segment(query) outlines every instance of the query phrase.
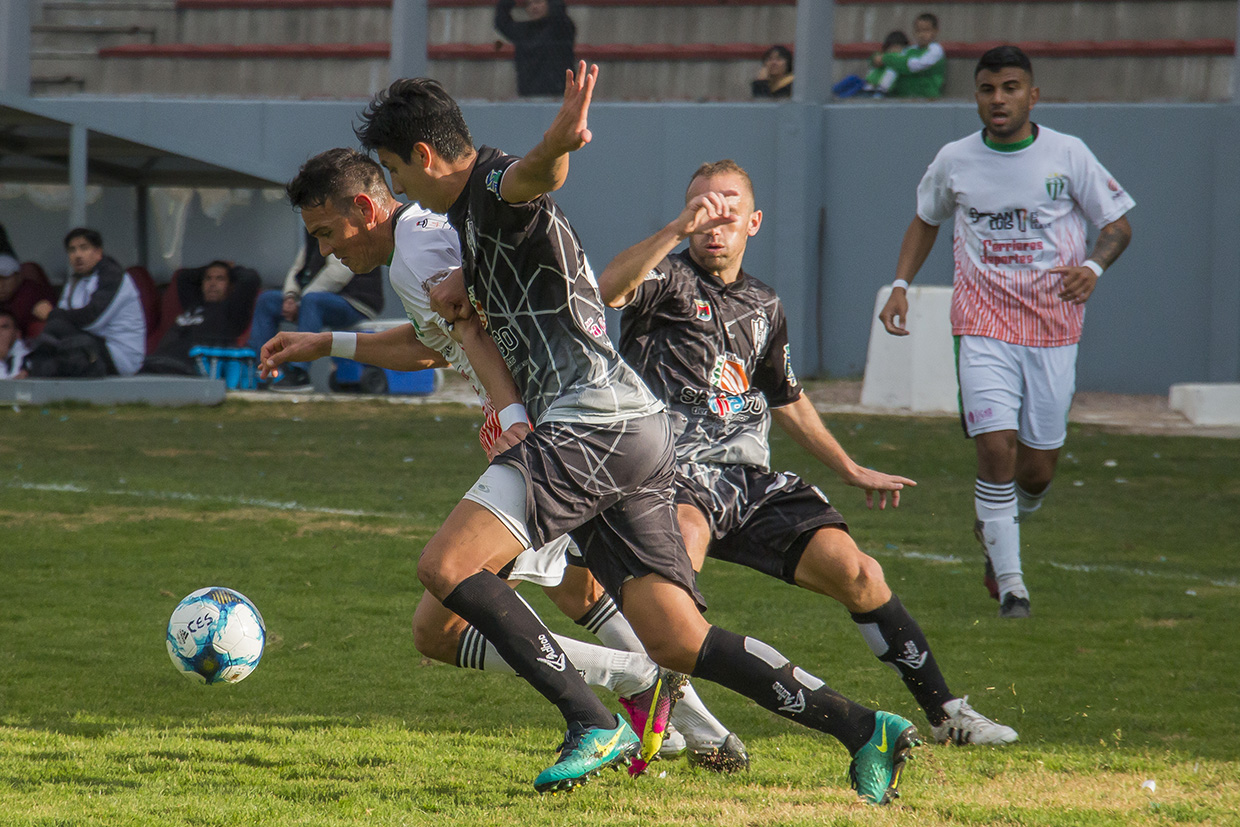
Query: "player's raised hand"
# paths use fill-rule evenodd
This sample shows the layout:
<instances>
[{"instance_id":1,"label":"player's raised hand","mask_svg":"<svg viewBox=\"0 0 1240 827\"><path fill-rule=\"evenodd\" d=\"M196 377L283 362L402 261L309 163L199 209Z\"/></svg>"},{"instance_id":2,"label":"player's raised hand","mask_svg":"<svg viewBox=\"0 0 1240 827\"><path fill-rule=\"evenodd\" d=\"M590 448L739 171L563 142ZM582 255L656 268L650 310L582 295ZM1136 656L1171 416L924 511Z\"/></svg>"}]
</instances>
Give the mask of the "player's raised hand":
<instances>
[{"instance_id":1,"label":"player's raised hand","mask_svg":"<svg viewBox=\"0 0 1240 827\"><path fill-rule=\"evenodd\" d=\"M599 70L597 65L588 65L580 60L576 71L566 70L566 82L562 105L544 136L544 142L550 150L557 154L575 151L591 141L592 135L588 127L588 111Z\"/></svg>"},{"instance_id":2,"label":"player's raised hand","mask_svg":"<svg viewBox=\"0 0 1240 827\"><path fill-rule=\"evenodd\" d=\"M844 482L848 485L864 489L867 508L873 508L877 496L879 510L885 510L889 496L893 507L899 507L900 491L906 486L916 486L916 482L910 479L877 471L859 465L852 475L844 478Z\"/></svg>"},{"instance_id":3,"label":"player's raised hand","mask_svg":"<svg viewBox=\"0 0 1240 827\"><path fill-rule=\"evenodd\" d=\"M681 225L678 231L680 236L685 237L738 221L739 217L734 210L734 206L741 193L735 189L704 193L690 200L679 217Z\"/></svg>"},{"instance_id":4,"label":"player's raised hand","mask_svg":"<svg viewBox=\"0 0 1240 827\"><path fill-rule=\"evenodd\" d=\"M1062 300L1075 304L1084 304L1092 294L1099 278L1090 268L1083 266L1061 266L1048 269L1048 273L1062 276L1061 289L1057 296Z\"/></svg>"},{"instance_id":5,"label":"player's raised hand","mask_svg":"<svg viewBox=\"0 0 1240 827\"><path fill-rule=\"evenodd\" d=\"M909 332L906 327L907 321L908 304L906 290L899 288L893 288L889 297L878 317L889 334L900 336L907 336Z\"/></svg>"},{"instance_id":6,"label":"player's raised hand","mask_svg":"<svg viewBox=\"0 0 1240 827\"><path fill-rule=\"evenodd\" d=\"M281 331L263 345L260 352L258 373L261 379L268 381L278 374L278 366L290 361L307 362L330 355L332 336L330 332Z\"/></svg>"}]
</instances>

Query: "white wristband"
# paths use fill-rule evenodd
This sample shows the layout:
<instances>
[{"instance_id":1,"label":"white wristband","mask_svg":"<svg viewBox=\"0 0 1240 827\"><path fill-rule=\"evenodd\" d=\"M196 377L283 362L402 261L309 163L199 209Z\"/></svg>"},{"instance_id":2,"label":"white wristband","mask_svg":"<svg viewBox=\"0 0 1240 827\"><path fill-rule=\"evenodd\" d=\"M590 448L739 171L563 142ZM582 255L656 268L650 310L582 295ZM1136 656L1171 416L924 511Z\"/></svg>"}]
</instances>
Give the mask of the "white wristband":
<instances>
[{"instance_id":1,"label":"white wristband","mask_svg":"<svg viewBox=\"0 0 1240 827\"><path fill-rule=\"evenodd\" d=\"M1091 270L1099 277L1103 274L1103 267L1095 261L1091 259L1088 259L1083 262L1081 266L1085 267Z\"/></svg>"},{"instance_id":2,"label":"white wristband","mask_svg":"<svg viewBox=\"0 0 1240 827\"><path fill-rule=\"evenodd\" d=\"M909 288L910 284L906 279L898 278L893 281L892 285L892 289L898 288L902 288L906 290Z\"/></svg>"},{"instance_id":3,"label":"white wristband","mask_svg":"<svg viewBox=\"0 0 1240 827\"><path fill-rule=\"evenodd\" d=\"M332 341L330 351L332 357L351 359L355 358L357 342L357 334L353 332L334 332L332 334Z\"/></svg>"},{"instance_id":4,"label":"white wristband","mask_svg":"<svg viewBox=\"0 0 1240 827\"><path fill-rule=\"evenodd\" d=\"M513 403L506 407L498 413L498 419L501 427L501 431L505 431L517 423L522 423L529 424L528 414L526 408L520 403Z\"/></svg>"}]
</instances>

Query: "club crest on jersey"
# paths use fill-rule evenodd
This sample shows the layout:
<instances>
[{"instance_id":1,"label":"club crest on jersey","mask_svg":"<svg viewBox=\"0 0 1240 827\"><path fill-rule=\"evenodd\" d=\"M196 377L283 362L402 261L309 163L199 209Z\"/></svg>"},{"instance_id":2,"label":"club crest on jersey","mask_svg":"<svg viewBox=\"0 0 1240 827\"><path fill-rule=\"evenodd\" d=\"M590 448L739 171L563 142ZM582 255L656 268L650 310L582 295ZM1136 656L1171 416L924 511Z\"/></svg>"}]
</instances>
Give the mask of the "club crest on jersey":
<instances>
[{"instance_id":1,"label":"club crest on jersey","mask_svg":"<svg viewBox=\"0 0 1240 827\"><path fill-rule=\"evenodd\" d=\"M496 195L497 199L500 196L499 190L503 172L500 170L492 170L486 175L485 182L485 188L489 191Z\"/></svg>"},{"instance_id":2,"label":"club crest on jersey","mask_svg":"<svg viewBox=\"0 0 1240 827\"><path fill-rule=\"evenodd\" d=\"M1061 173L1053 173L1046 178L1045 184L1046 190L1052 200L1056 200L1063 192L1066 187L1066 177Z\"/></svg>"},{"instance_id":3,"label":"club crest on jersey","mask_svg":"<svg viewBox=\"0 0 1240 827\"><path fill-rule=\"evenodd\" d=\"M704 321L710 321L712 318L712 310L710 305L708 302L701 300L695 300L696 319Z\"/></svg>"},{"instance_id":4,"label":"club crest on jersey","mask_svg":"<svg viewBox=\"0 0 1240 827\"><path fill-rule=\"evenodd\" d=\"M749 390L750 385L744 364L736 354L725 353L717 358L710 374L710 380L712 385L732 394L741 394Z\"/></svg>"},{"instance_id":5,"label":"club crest on jersey","mask_svg":"<svg viewBox=\"0 0 1240 827\"><path fill-rule=\"evenodd\" d=\"M755 353L761 353L765 348L770 328L770 324L765 315L760 313L751 318L751 329L752 337Z\"/></svg>"}]
</instances>

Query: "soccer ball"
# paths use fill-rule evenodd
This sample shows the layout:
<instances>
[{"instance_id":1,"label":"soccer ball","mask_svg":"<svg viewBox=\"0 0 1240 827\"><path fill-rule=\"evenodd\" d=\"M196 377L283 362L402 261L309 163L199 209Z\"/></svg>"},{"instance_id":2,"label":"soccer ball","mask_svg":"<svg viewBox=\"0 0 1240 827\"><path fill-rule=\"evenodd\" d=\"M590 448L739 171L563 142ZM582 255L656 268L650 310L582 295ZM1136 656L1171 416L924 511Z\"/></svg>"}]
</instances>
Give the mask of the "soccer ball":
<instances>
[{"instance_id":1,"label":"soccer ball","mask_svg":"<svg viewBox=\"0 0 1240 827\"><path fill-rule=\"evenodd\" d=\"M167 629L167 650L174 665L187 677L208 684L223 682L236 683L248 676L260 663L265 643L265 624L259 611L249 599L234 590L215 586L196 590L183 599L173 611Z\"/></svg>"}]
</instances>

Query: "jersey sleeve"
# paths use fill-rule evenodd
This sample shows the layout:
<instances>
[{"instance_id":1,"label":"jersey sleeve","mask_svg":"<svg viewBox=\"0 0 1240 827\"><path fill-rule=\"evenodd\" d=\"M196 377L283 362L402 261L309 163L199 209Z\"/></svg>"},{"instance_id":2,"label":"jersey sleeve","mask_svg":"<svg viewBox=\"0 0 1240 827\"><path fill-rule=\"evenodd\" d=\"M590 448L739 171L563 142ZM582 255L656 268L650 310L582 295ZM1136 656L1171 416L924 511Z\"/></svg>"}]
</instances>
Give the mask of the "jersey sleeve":
<instances>
[{"instance_id":1,"label":"jersey sleeve","mask_svg":"<svg viewBox=\"0 0 1240 827\"><path fill-rule=\"evenodd\" d=\"M505 201L500 193L501 185L504 176L510 168L518 162L521 158L499 152L491 159L485 162L480 161L475 171L475 180L480 180L486 191L486 196L480 200L487 215L479 217L480 224L486 224L494 221L503 229L509 231L517 231L531 223L540 211L540 199L516 204Z\"/></svg>"},{"instance_id":2,"label":"jersey sleeve","mask_svg":"<svg viewBox=\"0 0 1240 827\"><path fill-rule=\"evenodd\" d=\"M776 311L773 327L764 356L754 369L753 386L764 393L771 408L778 408L793 403L801 396L802 390L792 367L786 317L780 304Z\"/></svg>"},{"instance_id":3,"label":"jersey sleeve","mask_svg":"<svg viewBox=\"0 0 1240 827\"><path fill-rule=\"evenodd\" d=\"M1134 207L1136 203L1082 141L1077 141L1072 153L1074 167L1071 177L1071 196L1093 225L1099 228L1117 220Z\"/></svg>"},{"instance_id":4,"label":"jersey sleeve","mask_svg":"<svg viewBox=\"0 0 1240 827\"><path fill-rule=\"evenodd\" d=\"M928 167L917 188L917 216L929 225L937 227L941 225L953 216L956 205L955 194L950 187L950 162L942 149Z\"/></svg>"},{"instance_id":5,"label":"jersey sleeve","mask_svg":"<svg viewBox=\"0 0 1240 827\"><path fill-rule=\"evenodd\" d=\"M627 318L634 326L634 330L637 335L646 333L656 315L657 308L671 293L673 265L670 258L665 256L654 268L649 271L634 291L633 297L622 309Z\"/></svg>"}]
</instances>

